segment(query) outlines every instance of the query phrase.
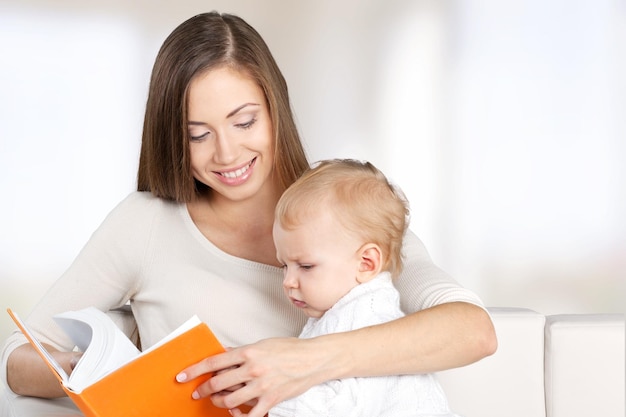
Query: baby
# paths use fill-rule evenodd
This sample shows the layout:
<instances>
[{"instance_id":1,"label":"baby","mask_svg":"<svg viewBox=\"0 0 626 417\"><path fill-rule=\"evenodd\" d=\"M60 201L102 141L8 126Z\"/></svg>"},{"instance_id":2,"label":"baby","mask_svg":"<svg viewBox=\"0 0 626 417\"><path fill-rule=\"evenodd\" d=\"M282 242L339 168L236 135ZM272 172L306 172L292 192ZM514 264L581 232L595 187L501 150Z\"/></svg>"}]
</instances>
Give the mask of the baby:
<instances>
[{"instance_id":1,"label":"baby","mask_svg":"<svg viewBox=\"0 0 626 417\"><path fill-rule=\"evenodd\" d=\"M273 234L278 260L284 268L283 290L295 306L303 311L309 318L301 333L300 338L310 338L326 334L352 330L393 320L404 315L399 306L399 295L392 282L402 269L402 243L408 224L409 206L402 192L391 184L381 172L370 163L351 160L326 160L306 173L283 194L276 208ZM351 378L332 381L313 387L298 397L282 402L270 410L269 417L370 416L426 416L453 417L442 389L432 374Z\"/></svg>"}]
</instances>

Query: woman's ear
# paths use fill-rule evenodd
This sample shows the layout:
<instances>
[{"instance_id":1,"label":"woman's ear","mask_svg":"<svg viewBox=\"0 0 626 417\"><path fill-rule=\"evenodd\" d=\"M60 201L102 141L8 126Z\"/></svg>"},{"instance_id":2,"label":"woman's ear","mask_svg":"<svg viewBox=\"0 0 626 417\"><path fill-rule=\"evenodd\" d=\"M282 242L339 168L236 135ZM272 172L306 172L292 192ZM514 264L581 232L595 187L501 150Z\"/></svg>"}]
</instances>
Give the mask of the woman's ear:
<instances>
[{"instance_id":1,"label":"woman's ear","mask_svg":"<svg viewBox=\"0 0 626 417\"><path fill-rule=\"evenodd\" d=\"M382 266L382 253L380 247L373 243L367 243L360 248L358 252L360 260L359 261L359 269L357 277L357 281L360 283L364 283L369 281L381 272Z\"/></svg>"}]
</instances>

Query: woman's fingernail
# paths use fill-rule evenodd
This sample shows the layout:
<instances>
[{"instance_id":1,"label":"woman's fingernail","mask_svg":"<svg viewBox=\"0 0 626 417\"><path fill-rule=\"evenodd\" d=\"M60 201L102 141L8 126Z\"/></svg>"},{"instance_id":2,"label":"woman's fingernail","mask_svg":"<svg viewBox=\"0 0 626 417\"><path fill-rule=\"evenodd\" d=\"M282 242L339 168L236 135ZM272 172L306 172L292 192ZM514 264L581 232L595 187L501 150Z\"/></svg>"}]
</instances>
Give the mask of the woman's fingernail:
<instances>
[{"instance_id":1,"label":"woman's fingernail","mask_svg":"<svg viewBox=\"0 0 626 417\"><path fill-rule=\"evenodd\" d=\"M200 396L198 392L196 391L195 390L192 394L192 398L196 400L200 399Z\"/></svg>"},{"instance_id":2,"label":"woman's fingernail","mask_svg":"<svg viewBox=\"0 0 626 417\"><path fill-rule=\"evenodd\" d=\"M181 373L176 376L176 380L179 382L183 382L187 380L187 376L186 373Z\"/></svg>"},{"instance_id":3,"label":"woman's fingernail","mask_svg":"<svg viewBox=\"0 0 626 417\"><path fill-rule=\"evenodd\" d=\"M79 356L73 356L70 360L70 368L73 370L77 364L80 358Z\"/></svg>"}]
</instances>

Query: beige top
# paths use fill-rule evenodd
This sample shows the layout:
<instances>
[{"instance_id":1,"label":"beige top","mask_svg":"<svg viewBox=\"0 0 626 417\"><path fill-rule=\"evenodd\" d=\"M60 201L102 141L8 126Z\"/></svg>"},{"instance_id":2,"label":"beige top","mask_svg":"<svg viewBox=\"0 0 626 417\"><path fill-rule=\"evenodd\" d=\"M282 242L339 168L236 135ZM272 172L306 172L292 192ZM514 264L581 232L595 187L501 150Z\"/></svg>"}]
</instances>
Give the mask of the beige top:
<instances>
[{"instance_id":1,"label":"beige top","mask_svg":"<svg viewBox=\"0 0 626 417\"><path fill-rule=\"evenodd\" d=\"M251 343L263 338L279 336L298 336L307 318L289 303L282 290L282 269L232 256L220 250L202 235L191 219L185 205L161 200L146 192L133 192L114 209L92 236L71 266L54 284L25 320L40 340L62 350L71 350L74 346L52 319L53 314L94 306L104 311L121 306L130 301L138 325L143 347L151 346L195 314L209 325L223 345L231 347ZM405 240L406 266L396 283L401 295L402 309L408 313L446 302L463 301L483 306L481 300L472 292L459 286L453 279L433 264L423 244L413 233L409 232ZM7 340L2 353L2 378L5 383L7 358L16 347L28 341L17 330Z\"/></svg>"}]
</instances>

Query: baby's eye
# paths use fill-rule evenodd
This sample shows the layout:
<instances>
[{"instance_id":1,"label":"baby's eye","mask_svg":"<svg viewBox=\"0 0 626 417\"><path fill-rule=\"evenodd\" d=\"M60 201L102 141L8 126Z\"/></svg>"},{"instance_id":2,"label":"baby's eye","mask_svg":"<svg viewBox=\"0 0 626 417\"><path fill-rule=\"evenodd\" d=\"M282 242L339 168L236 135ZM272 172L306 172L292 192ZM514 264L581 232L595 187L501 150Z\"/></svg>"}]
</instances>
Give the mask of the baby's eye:
<instances>
[{"instance_id":1,"label":"baby's eye","mask_svg":"<svg viewBox=\"0 0 626 417\"><path fill-rule=\"evenodd\" d=\"M307 264L303 264L299 266L301 267L300 268L305 270L309 270L313 268L315 266Z\"/></svg>"}]
</instances>

